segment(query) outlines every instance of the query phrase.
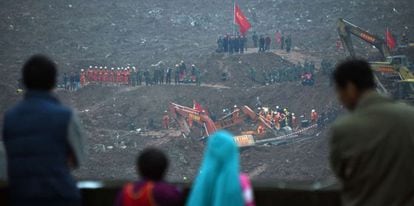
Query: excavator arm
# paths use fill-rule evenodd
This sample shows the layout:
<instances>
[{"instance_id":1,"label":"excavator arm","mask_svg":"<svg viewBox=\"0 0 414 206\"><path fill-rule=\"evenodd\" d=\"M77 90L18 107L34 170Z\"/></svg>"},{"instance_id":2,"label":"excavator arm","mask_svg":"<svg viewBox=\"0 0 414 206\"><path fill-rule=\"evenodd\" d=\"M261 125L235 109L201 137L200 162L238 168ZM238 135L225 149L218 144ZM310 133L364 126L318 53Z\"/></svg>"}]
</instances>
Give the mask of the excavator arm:
<instances>
[{"instance_id":1,"label":"excavator arm","mask_svg":"<svg viewBox=\"0 0 414 206\"><path fill-rule=\"evenodd\" d=\"M190 125L188 125L188 122L195 123L202 127L204 130L206 135L208 136L215 132L217 129L214 122L211 119L208 115L204 113L192 108L179 105L174 103L170 103L169 108L170 114L172 118L176 120L180 127L182 132L186 135L190 134Z\"/></svg>"},{"instance_id":2,"label":"excavator arm","mask_svg":"<svg viewBox=\"0 0 414 206\"><path fill-rule=\"evenodd\" d=\"M340 17L337 23L337 30L342 42L346 47L349 52L351 57L355 57L356 56L352 42L351 35L353 35L366 42L376 47L379 51L383 57L384 59L389 56L390 56L390 52L388 47L385 41L380 37L376 35L372 34L353 24L341 18Z\"/></svg>"}]
</instances>

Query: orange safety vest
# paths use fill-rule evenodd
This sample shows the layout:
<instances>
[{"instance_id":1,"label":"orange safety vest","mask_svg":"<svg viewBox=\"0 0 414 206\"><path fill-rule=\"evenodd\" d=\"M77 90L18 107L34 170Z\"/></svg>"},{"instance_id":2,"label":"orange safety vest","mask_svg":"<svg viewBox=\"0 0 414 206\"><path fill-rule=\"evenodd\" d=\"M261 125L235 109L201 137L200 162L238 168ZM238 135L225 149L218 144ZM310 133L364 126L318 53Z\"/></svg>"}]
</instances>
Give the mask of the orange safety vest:
<instances>
[{"instance_id":1,"label":"orange safety vest","mask_svg":"<svg viewBox=\"0 0 414 206\"><path fill-rule=\"evenodd\" d=\"M156 206L156 204L154 200L153 193L154 183L152 182L147 182L140 190L136 191L134 191L134 184L130 183L125 186L123 192L123 206L138 206L136 205L143 206Z\"/></svg>"},{"instance_id":2,"label":"orange safety vest","mask_svg":"<svg viewBox=\"0 0 414 206\"><path fill-rule=\"evenodd\" d=\"M264 134L265 130L264 126L263 125L259 125L257 129L257 133L260 135Z\"/></svg>"},{"instance_id":3,"label":"orange safety vest","mask_svg":"<svg viewBox=\"0 0 414 206\"><path fill-rule=\"evenodd\" d=\"M86 84L86 73L85 72L81 72L80 77L80 82L81 86L85 86Z\"/></svg>"}]
</instances>

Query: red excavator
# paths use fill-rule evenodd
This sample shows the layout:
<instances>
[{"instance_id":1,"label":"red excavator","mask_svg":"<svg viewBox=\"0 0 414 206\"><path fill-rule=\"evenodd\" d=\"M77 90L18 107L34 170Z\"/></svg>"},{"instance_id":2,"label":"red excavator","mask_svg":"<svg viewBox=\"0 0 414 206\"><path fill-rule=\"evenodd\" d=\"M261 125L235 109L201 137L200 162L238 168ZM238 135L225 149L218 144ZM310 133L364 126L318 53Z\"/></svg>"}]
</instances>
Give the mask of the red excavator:
<instances>
[{"instance_id":1,"label":"red excavator","mask_svg":"<svg viewBox=\"0 0 414 206\"><path fill-rule=\"evenodd\" d=\"M170 116L179 124L180 128L184 135L189 135L193 126L198 126L196 127L202 128L203 133L202 137L207 137L216 131L220 129L226 129L243 123L247 120L250 120L260 125L258 126L264 129L262 133L254 131L250 131L242 132L242 134L234 137L237 144L241 147L251 146L255 144L255 140L254 136L263 136L265 132L271 132L275 134L277 131L273 129L271 122L270 122L263 117L255 113L250 107L246 106L241 107L240 109L236 107L232 112L219 119L215 122L211 119L208 113L199 105L192 108L184 106L179 105L174 103L170 103L169 108Z\"/></svg>"}]
</instances>

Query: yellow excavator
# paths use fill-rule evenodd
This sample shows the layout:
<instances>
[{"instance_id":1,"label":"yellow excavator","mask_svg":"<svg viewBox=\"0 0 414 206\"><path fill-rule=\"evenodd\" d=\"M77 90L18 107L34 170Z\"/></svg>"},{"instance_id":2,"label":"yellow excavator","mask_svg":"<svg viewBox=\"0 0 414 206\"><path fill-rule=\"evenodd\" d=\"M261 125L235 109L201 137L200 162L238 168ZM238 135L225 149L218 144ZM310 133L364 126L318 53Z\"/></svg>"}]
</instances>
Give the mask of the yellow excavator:
<instances>
[{"instance_id":1,"label":"yellow excavator","mask_svg":"<svg viewBox=\"0 0 414 206\"><path fill-rule=\"evenodd\" d=\"M414 75L409 69L409 63L405 55L400 55L392 56L390 51L384 39L365 30L341 18L337 21L337 28L339 36L343 44L347 49L351 57L356 57L356 56L352 42L351 35L353 35L377 48L383 58L383 61L374 62L370 62L371 66L374 71L378 85L378 90L383 93L390 95L398 99L414 103Z\"/></svg>"}]
</instances>

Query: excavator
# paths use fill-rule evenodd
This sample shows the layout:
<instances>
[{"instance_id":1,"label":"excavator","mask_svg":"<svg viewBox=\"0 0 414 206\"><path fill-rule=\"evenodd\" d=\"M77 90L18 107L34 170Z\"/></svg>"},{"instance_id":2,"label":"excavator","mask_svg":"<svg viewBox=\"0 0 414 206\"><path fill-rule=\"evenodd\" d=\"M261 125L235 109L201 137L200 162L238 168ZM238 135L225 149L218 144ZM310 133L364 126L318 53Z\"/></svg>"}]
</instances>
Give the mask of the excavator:
<instances>
[{"instance_id":1,"label":"excavator","mask_svg":"<svg viewBox=\"0 0 414 206\"><path fill-rule=\"evenodd\" d=\"M271 123L263 117L255 113L250 107L246 106L237 109L214 122L206 111L202 109L191 108L173 103L169 103L169 112L170 116L178 123L181 130L184 135L188 136L190 134L192 126L198 126L203 132L202 136L207 137L216 131L220 129L226 129L243 123L247 120L258 123L262 127L266 128L265 132L271 132L276 135L278 131L277 131L272 127ZM259 134L254 131L246 131L241 134L234 137L235 141L239 147L246 147L255 145L256 140L254 136L258 138L263 137L263 133Z\"/></svg>"},{"instance_id":2,"label":"excavator","mask_svg":"<svg viewBox=\"0 0 414 206\"><path fill-rule=\"evenodd\" d=\"M351 57L356 57L356 56L352 42L351 35L353 35L377 48L383 58L384 61L374 62L370 62L371 66L374 71L378 85L378 90L381 92L407 102L414 103L414 76L409 69L409 64L406 55L400 55L392 56L390 51L384 39L365 30L341 18L337 21L337 30L343 44L347 49Z\"/></svg>"}]
</instances>

